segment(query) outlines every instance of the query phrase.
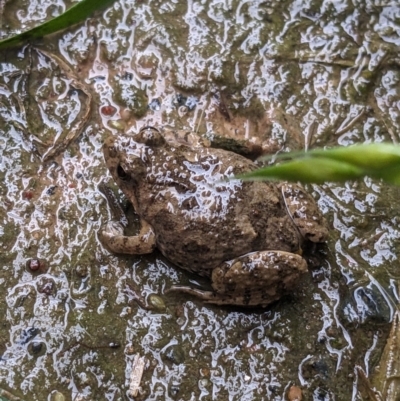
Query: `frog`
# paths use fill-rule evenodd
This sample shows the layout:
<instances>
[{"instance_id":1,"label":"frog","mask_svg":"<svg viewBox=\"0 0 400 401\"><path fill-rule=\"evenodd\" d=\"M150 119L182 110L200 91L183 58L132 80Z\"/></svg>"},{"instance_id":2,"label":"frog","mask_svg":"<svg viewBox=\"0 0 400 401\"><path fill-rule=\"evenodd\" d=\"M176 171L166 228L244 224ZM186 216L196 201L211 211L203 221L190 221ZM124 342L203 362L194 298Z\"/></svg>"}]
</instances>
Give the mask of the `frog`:
<instances>
[{"instance_id":1,"label":"frog","mask_svg":"<svg viewBox=\"0 0 400 401\"><path fill-rule=\"evenodd\" d=\"M124 224L113 219L102 227L99 237L101 242L108 251L117 254L139 255L151 253L157 248L168 261L178 267L209 279L211 286L209 290L176 284L167 291L178 291L195 296L207 303L219 305L234 305L242 307L265 307L293 291L301 278L308 270L307 262L301 255L305 243L324 243L328 237L328 230L325 218L311 195L301 185L282 182L245 180L237 177L257 168L256 162L229 150L214 148L189 130L179 134L173 130L161 130L154 127L144 127L136 133L128 135L109 136L104 140L103 150L105 162L114 181L132 205L140 223L139 233L132 235L124 235Z\"/></svg>"}]
</instances>

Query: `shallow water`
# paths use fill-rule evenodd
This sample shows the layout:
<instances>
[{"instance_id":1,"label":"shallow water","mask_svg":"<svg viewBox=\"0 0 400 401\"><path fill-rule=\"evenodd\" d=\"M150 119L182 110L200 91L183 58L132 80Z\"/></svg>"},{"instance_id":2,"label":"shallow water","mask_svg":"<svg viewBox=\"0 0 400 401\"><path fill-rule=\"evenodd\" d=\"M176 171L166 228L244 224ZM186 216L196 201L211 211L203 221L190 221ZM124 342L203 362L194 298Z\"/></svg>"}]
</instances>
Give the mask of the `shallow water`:
<instances>
[{"instance_id":1,"label":"shallow water","mask_svg":"<svg viewBox=\"0 0 400 401\"><path fill-rule=\"evenodd\" d=\"M101 151L102 140L108 133L135 132L145 125L176 127L254 140L271 152L356 143L390 141L397 143L400 123L397 49L400 43L399 6L394 2L233 1L131 2L120 0L103 13L72 30L23 48L1 52L0 59L0 236L0 317L0 387L25 400L55 400L61 392L67 400L126 400L134 355L138 353L146 359L139 400L284 400L291 384L302 388L305 400L361 400L356 365L370 375L378 362L398 299L397 284L399 190L365 178L362 182L309 187L330 224L331 236L326 246L318 250L310 274L303 279L297 291L266 310L251 311L210 306L190 297L165 292L171 285L204 282L169 264L158 254L136 258L111 256L98 242L97 231L109 217L108 208L96 185L108 175ZM3 35L33 26L63 11L70 3L43 1L5 1L1 22ZM85 116L88 96L73 84L76 77L93 97L91 114L81 134L58 156L41 161L49 148L62 142ZM129 287L146 299L155 293L165 302L150 312L137 304ZM33 257L42 260L40 271L32 272L26 265ZM74 78L52 57L55 53L73 70Z\"/></svg>"}]
</instances>

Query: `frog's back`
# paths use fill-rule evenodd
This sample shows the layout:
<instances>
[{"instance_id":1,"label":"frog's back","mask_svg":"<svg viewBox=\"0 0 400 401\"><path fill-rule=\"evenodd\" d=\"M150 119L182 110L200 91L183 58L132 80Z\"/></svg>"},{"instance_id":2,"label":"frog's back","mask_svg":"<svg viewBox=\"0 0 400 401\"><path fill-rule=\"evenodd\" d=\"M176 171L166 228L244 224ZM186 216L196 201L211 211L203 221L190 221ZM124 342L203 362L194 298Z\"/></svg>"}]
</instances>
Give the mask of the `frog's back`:
<instances>
[{"instance_id":1,"label":"frog's back","mask_svg":"<svg viewBox=\"0 0 400 401\"><path fill-rule=\"evenodd\" d=\"M141 215L152 225L156 234L158 248L170 261L183 268L207 276L211 270L223 262L256 250L275 249L290 251L297 250L299 245L296 230L281 203L281 198L275 185L269 183L245 182L235 179L224 181L227 176L238 173L234 167L227 166L216 158L204 158L203 163L185 162L185 169L168 175L168 186L165 177L163 184L153 182L152 195L145 199L151 191L145 190L139 202L142 207ZM241 173L247 165L252 166L251 162L246 160L239 167Z\"/></svg>"}]
</instances>

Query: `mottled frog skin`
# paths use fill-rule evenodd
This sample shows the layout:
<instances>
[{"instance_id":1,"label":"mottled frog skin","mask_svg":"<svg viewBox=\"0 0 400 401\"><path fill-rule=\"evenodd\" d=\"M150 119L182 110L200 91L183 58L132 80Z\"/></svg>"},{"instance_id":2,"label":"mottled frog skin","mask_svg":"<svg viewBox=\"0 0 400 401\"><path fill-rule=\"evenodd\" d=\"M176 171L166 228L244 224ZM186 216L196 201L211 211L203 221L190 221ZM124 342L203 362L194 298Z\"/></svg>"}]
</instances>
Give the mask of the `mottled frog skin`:
<instances>
[{"instance_id":1,"label":"mottled frog skin","mask_svg":"<svg viewBox=\"0 0 400 401\"><path fill-rule=\"evenodd\" d=\"M105 160L115 182L132 203L141 223L141 232L134 236L125 236L121 225L113 220L101 230L100 239L107 249L114 253L135 254L151 253L156 246L168 260L181 268L210 278L213 291L203 291L187 287L173 287L173 289L190 293L210 303L248 306L266 306L294 288L301 274L307 271L307 264L301 256L301 247L304 240L322 242L326 240L328 233L325 222L312 197L297 185L244 181L231 177L257 168L255 163L233 152L204 146L192 133L187 133L183 141L179 141L172 131L161 133L153 127L147 127L132 136L108 137L103 148Z\"/></svg>"}]
</instances>

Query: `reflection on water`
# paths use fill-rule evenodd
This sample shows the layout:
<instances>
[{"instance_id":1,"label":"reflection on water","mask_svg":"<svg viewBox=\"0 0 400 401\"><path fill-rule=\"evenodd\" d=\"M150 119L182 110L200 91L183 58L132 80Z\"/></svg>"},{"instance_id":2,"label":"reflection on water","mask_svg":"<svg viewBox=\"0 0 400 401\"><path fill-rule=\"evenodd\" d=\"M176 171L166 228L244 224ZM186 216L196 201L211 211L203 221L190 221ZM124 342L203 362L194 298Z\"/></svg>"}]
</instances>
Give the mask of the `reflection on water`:
<instances>
[{"instance_id":1,"label":"reflection on water","mask_svg":"<svg viewBox=\"0 0 400 401\"><path fill-rule=\"evenodd\" d=\"M367 179L362 182L309 187L332 227L330 241L311 258L312 272L299 283L298 291L267 310L247 311L209 306L188 297L164 293L172 285L194 283L199 279L171 266L157 254L150 257L126 258L109 255L97 241L97 230L110 217L97 185L107 173L100 149L104 132L136 132L145 125L185 128L255 141L267 152L387 140L397 143L400 125L397 47L400 43L399 8L394 2L364 2L355 6L349 2L241 1L133 2L118 0L105 13L74 29L37 45L60 56L93 95L91 120L61 155L44 163L39 159L49 147L60 144L83 113L84 94L77 90L68 74L56 61L27 47L1 53L0 76L0 229L1 263L0 388L26 400L120 400L127 399L132 366L136 353L146 358L139 400L284 400L291 385L301 387L305 400L357 400L358 366L368 374L374 373L398 299L397 286L399 190ZM38 2L3 2L2 34L29 27L61 12L69 3L45 0ZM147 302L156 293L166 306L147 310L136 303L135 296ZM32 271L26 261L36 258L46 264L41 271Z\"/></svg>"}]
</instances>

